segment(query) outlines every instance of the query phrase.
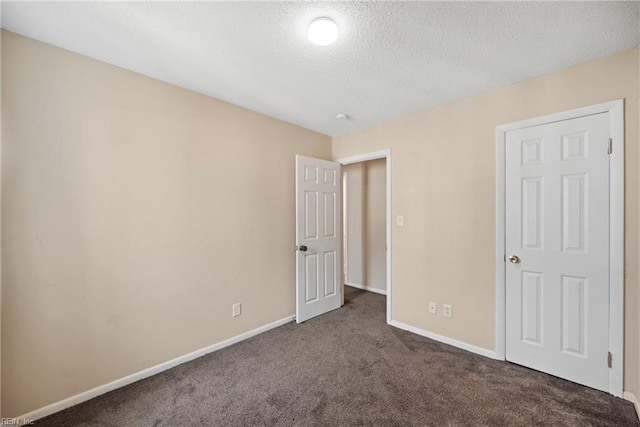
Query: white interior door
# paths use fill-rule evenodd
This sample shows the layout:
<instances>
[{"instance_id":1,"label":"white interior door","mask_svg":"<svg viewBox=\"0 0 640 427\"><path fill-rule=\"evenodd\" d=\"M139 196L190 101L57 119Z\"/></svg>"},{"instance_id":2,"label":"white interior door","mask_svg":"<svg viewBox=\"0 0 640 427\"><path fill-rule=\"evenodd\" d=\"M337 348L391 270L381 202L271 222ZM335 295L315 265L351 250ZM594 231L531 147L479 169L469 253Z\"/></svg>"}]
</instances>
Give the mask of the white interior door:
<instances>
[{"instance_id":1,"label":"white interior door","mask_svg":"<svg viewBox=\"0 0 640 427\"><path fill-rule=\"evenodd\" d=\"M297 279L296 288L296 305L297 323L302 322L340 307L342 288L341 284L342 272L340 211L341 207L340 189L341 181L340 164L333 162L297 155L296 160L296 272Z\"/></svg>"},{"instance_id":2,"label":"white interior door","mask_svg":"<svg viewBox=\"0 0 640 427\"><path fill-rule=\"evenodd\" d=\"M609 389L608 353L609 349L609 199L610 185L608 145L609 131L609 115L604 113L506 132L506 359L513 362L604 391Z\"/></svg>"}]
</instances>

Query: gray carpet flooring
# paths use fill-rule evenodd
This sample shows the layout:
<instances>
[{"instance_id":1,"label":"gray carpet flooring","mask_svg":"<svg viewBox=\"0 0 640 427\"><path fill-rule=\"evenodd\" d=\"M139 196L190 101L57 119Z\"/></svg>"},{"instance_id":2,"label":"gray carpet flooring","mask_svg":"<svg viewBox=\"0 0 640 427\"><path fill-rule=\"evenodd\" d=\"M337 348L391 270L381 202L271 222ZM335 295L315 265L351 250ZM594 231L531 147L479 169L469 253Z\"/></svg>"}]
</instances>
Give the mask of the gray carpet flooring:
<instances>
[{"instance_id":1,"label":"gray carpet flooring","mask_svg":"<svg viewBox=\"0 0 640 427\"><path fill-rule=\"evenodd\" d=\"M621 399L544 374L508 363L489 359L388 326L385 322L385 297L346 287L345 307L299 325L291 323L45 418L36 423L40 426L402 426L640 426L633 405Z\"/></svg>"}]
</instances>

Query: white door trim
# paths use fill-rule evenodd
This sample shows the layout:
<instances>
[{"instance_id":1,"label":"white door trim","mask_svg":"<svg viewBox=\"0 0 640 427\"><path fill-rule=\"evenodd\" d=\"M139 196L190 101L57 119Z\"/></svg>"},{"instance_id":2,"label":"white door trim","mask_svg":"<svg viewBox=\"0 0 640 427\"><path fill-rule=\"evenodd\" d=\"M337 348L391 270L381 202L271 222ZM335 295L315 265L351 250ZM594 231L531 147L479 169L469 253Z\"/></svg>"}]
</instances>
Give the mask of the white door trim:
<instances>
[{"instance_id":1,"label":"white door trim","mask_svg":"<svg viewBox=\"0 0 640 427\"><path fill-rule=\"evenodd\" d=\"M392 276L391 272L392 258L392 237L391 226L392 222L391 213L391 149L384 149L379 151L361 154L338 159L334 161L344 165L385 158L386 160L386 242L387 246L386 255L386 276L387 281L386 310L387 323L390 324L392 320Z\"/></svg>"},{"instance_id":2,"label":"white door trim","mask_svg":"<svg viewBox=\"0 0 640 427\"><path fill-rule=\"evenodd\" d=\"M610 350L612 354L612 366L609 377L609 393L619 397L623 397L624 337L624 210L624 100L617 100L502 125L496 127L496 242L495 265L496 280L495 299L495 346L497 359L505 360L506 302L505 223L505 149L506 133L509 131L602 113L609 113L610 133L613 142L613 150L611 155L610 184L610 291L609 308L610 318L609 322Z\"/></svg>"},{"instance_id":3,"label":"white door trim","mask_svg":"<svg viewBox=\"0 0 640 427\"><path fill-rule=\"evenodd\" d=\"M342 192L342 211L341 215L342 223L342 234L343 232L342 241L342 260L343 264L342 281L342 287L346 284L348 276L348 221L345 220L348 216L348 188L349 176L348 171L344 170L342 172L341 190ZM341 291L341 308L344 304L344 288Z\"/></svg>"}]
</instances>

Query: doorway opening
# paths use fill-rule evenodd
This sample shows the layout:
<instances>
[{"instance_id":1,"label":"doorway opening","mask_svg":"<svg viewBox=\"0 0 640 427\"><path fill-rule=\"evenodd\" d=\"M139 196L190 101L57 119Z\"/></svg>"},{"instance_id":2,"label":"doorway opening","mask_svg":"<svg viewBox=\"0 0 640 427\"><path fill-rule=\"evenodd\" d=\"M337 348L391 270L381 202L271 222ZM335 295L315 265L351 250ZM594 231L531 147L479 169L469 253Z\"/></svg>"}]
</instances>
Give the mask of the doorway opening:
<instances>
[{"instance_id":1,"label":"doorway opening","mask_svg":"<svg viewBox=\"0 0 640 427\"><path fill-rule=\"evenodd\" d=\"M342 164L342 183L343 285L349 286L384 295L387 301L387 323L391 322L391 212L390 207L391 193L390 150L366 154L336 160Z\"/></svg>"},{"instance_id":2,"label":"doorway opening","mask_svg":"<svg viewBox=\"0 0 640 427\"><path fill-rule=\"evenodd\" d=\"M344 166L342 170L343 176L343 262L344 284L353 287L385 295L387 294L386 271L386 159L377 159Z\"/></svg>"}]
</instances>

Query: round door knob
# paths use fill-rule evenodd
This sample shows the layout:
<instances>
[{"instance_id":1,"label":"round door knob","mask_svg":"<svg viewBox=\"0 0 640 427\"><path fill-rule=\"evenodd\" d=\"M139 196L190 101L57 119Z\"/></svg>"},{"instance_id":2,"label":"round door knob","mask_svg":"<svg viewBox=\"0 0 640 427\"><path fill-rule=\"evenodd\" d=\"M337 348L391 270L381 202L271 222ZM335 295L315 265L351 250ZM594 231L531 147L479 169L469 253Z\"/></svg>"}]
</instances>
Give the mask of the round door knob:
<instances>
[{"instance_id":1,"label":"round door knob","mask_svg":"<svg viewBox=\"0 0 640 427\"><path fill-rule=\"evenodd\" d=\"M516 264L520 262L520 258L519 257L515 255L511 255L510 257L509 255L509 261L512 263Z\"/></svg>"},{"instance_id":2,"label":"round door knob","mask_svg":"<svg viewBox=\"0 0 640 427\"><path fill-rule=\"evenodd\" d=\"M299 248L299 250L305 252L303 251L307 251L308 247L307 249L307 246L301 245Z\"/></svg>"}]
</instances>

